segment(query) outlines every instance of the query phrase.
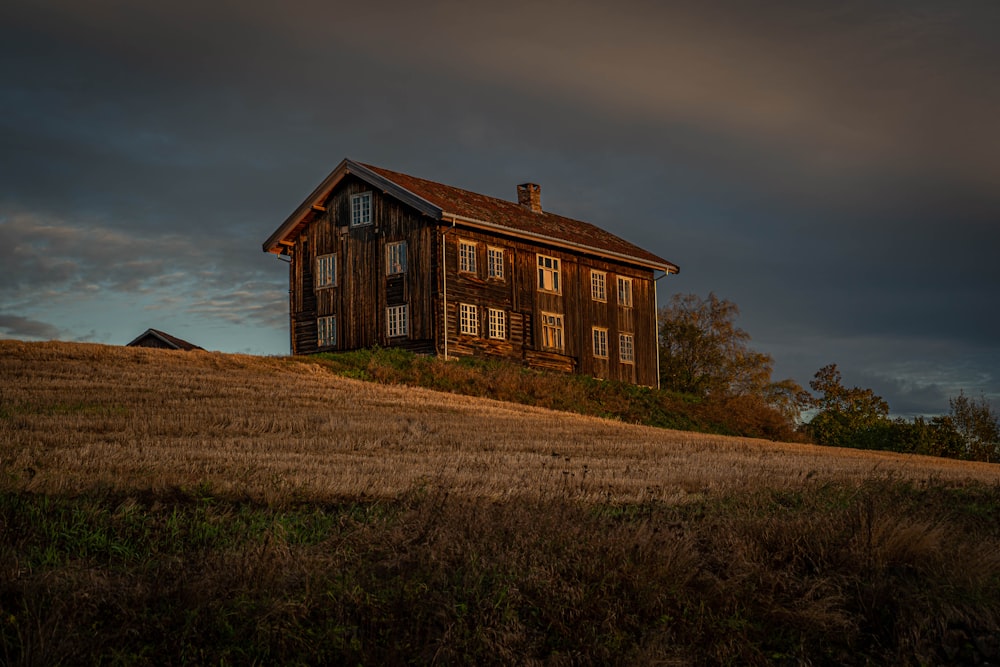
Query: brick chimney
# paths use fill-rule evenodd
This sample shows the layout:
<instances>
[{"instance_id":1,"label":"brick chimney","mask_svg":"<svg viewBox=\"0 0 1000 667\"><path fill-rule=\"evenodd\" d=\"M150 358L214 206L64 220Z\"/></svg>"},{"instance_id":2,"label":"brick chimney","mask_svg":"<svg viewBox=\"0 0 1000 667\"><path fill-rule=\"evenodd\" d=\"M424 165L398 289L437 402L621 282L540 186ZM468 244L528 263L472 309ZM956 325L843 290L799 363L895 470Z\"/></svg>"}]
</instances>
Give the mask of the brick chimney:
<instances>
[{"instance_id":1,"label":"brick chimney","mask_svg":"<svg viewBox=\"0 0 1000 667\"><path fill-rule=\"evenodd\" d=\"M521 206L529 207L533 212L538 213L542 211L540 200L540 185L532 183L525 183L517 186L518 202Z\"/></svg>"}]
</instances>

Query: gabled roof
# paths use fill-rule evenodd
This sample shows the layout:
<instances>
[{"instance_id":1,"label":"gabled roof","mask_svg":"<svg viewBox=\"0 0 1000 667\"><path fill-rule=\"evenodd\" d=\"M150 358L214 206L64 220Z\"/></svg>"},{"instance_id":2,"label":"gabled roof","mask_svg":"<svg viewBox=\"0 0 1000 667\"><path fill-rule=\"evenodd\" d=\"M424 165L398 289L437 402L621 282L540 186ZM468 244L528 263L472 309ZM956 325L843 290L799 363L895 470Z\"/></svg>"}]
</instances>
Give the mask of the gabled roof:
<instances>
[{"instance_id":1,"label":"gabled roof","mask_svg":"<svg viewBox=\"0 0 1000 667\"><path fill-rule=\"evenodd\" d=\"M189 351L194 350L201 350L205 349L201 347L156 329L150 328L131 341L125 346L137 346L144 338L151 337L157 339L162 342L168 347L173 349Z\"/></svg>"},{"instance_id":2,"label":"gabled roof","mask_svg":"<svg viewBox=\"0 0 1000 667\"><path fill-rule=\"evenodd\" d=\"M264 251L278 253L283 245L290 245L303 228L319 215L322 209L317 210L343 178L351 174L436 220L468 227L480 228L612 259L620 260L669 273L680 272L676 265L594 225L543 211L537 212L519 204L373 166L345 159L306 199L263 245Z\"/></svg>"}]
</instances>

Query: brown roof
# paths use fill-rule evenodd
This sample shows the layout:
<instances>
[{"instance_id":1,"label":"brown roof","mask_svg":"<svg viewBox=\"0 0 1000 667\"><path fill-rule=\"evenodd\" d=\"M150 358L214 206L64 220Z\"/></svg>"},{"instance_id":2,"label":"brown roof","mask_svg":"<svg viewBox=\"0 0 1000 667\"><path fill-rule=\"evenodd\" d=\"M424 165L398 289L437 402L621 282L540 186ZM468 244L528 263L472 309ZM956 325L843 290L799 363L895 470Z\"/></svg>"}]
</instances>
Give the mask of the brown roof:
<instances>
[{"instance_id":1,"label":"brown roof","mask_svg":"<svg viewBox=\"0 0 1000 667\"><path fill-rule=\"evenodd\" d=\"M264 245L264 251L275 252L282 241L293 237L315 216L311 206L321 203L344 176L351 173L412 205L434 218L463 225L484 227L503 233L530 238L553 245L569 247L596 255L629 261L672 273L680 271L676 265L592 224L543 211L535 212L526 206L378 167L344 160L271 237Z\"/></svg>"},{"instance_id":2,"label":"brown roof","mask_svg":"<svg viewBox=\"0 0 1000 667\"><path fill-rule=\"evenodd\" d=\"M138 346L141 341L147 337L151 337L159 339L170 347L175 349L188 351L195 350L203 350L203 348L159 330L150 328L138 336L125 346Z\"/></svg>"}]
</instances>

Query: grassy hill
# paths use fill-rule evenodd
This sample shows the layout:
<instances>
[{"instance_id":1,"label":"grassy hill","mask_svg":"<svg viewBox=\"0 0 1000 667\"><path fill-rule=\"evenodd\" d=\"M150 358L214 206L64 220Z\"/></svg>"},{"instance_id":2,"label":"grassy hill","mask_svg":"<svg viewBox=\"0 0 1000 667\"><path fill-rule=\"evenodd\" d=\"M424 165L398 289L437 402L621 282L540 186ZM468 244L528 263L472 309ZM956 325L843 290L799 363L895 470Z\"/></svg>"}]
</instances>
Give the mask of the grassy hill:
<instances>
[{"instance_id":1,"label":"grassy hill","mask_svg":"<svg viewBox=\"0 0 1000 667\"><path fill-rule=\"evenodd\" d=\"M0 661L6 664L501 663L633 664L638 663L940 663L1000 658L1000 466L673 431L404 386L386 386L333 375L327 361L161 351L78 344L1 341L0 351Z\"/></svg>"}]
</instances>

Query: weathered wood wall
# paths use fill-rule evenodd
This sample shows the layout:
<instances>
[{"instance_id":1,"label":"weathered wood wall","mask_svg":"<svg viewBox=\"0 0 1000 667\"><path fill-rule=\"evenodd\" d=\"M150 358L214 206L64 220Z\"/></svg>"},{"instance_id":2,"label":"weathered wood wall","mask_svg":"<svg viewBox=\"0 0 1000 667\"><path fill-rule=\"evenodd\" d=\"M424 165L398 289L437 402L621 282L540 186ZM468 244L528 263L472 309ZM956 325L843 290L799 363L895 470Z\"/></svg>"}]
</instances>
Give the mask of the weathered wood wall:
<instances>
[{"instance_id":1,"label":"weathered wood wall","mask_svg":"<svg viewBox=\"0 0 1000 667\"><path fill-rule=\"evenodd\" d=\"M355 349L376 346L399 346L426 352L434 352L434 279L436 258L432 245L435 234L429 219L377 191L358 179L348 177L324 203L325 211L312 222L298 239L293 254L293 285L301 286L293 295L294 353L318 352L316 322L317 317L335 315L337 322L337 344L324 349ZM372 224L351 227L351 195L372 191ZM332 253L336 258L336 283L333 287L314 288L315 258ZM403 275L386 275L386 244L405 240L407 247L407 269ZM408 304L408 335L388 338L386 307Z\"/></svg>"},{"instance_id":2,"label":"weathered wood wall","mask_svg":"<svg viewBox=\"0 0 1000 667\"><path fill-rule=\"evenodd\" d=\"M502 237L478 230L456 227L445 230L445 250L447 271L447 330L449 355L501 356L525 362L534 367L580 372L603 378L656 386L655 292L650 271L553 248L541 247L522 240ZM560 259L561 292L557 294L538 290L538 253ZM564 349L560 351L542 349L542 312L564 315ZM487 338L489 307L504 309L508 314L508 337L503 342ZM477 305L479 313L479 336L460 335L460 307L462 303ZM504 281L488 278L487 247L503 247L505 264ZM477 273L459 272L459 241L476 243ZM608 329L608 359L594 358L592 326ZM606 272L607 302L592 300L590 270ZM633 307L618 305L617 276L630 277L633 282ZM620 362L619 333L630 333L634 337L635 363Z\"/></svg>"},{"instance_id":3,"label":"weathered wood wall","mask_svg":"<svg viewBox=\"0 0 1000 667\"><path fill-rule=\"evenodd\" d=\"M534 367L579 372L603 378L656 386L655 286L649 270L567 250L548 247L478 229L444 225L387 196L352 175L343 180L322 205L323 210L303 230L292 250L290 302L292 349L297 354L321 351L317 344L317 318L333 314L337 321L337 343L322 350L397 346L428 353L444 353L446 345L449 356L492 356L512 359ZM552 293L538 290L538 253L560 260L560 292ZM563 315L563 350L543 348L543 312ZM372 191L372 224L351 227L351 195ZM408 304L409 331L405 337L388 338L386 307ZM401 275L386 275L386 244L400 241L407 243L407 271ZM336 285L331 287L315 287L315 258L328 254L336 255ZM478 335L460 334L460 304L475 305L478 310ZM476 272L459 272L459 241L476 244ZM489 307L506 312L506 335L501 339L489 338ZM504 249L504 278L489 277L488 247ZM591 270L606 272L606 301L595 301L591 294ZM605 328L608 335L608 358L594 356L592 327ZM633 307L618 304L617 276L632 278ZM635 363L621 362L618 336L629 332L634 338ZM447 276L438 270L443 254Z\"/></svg>"}]
</instances>

